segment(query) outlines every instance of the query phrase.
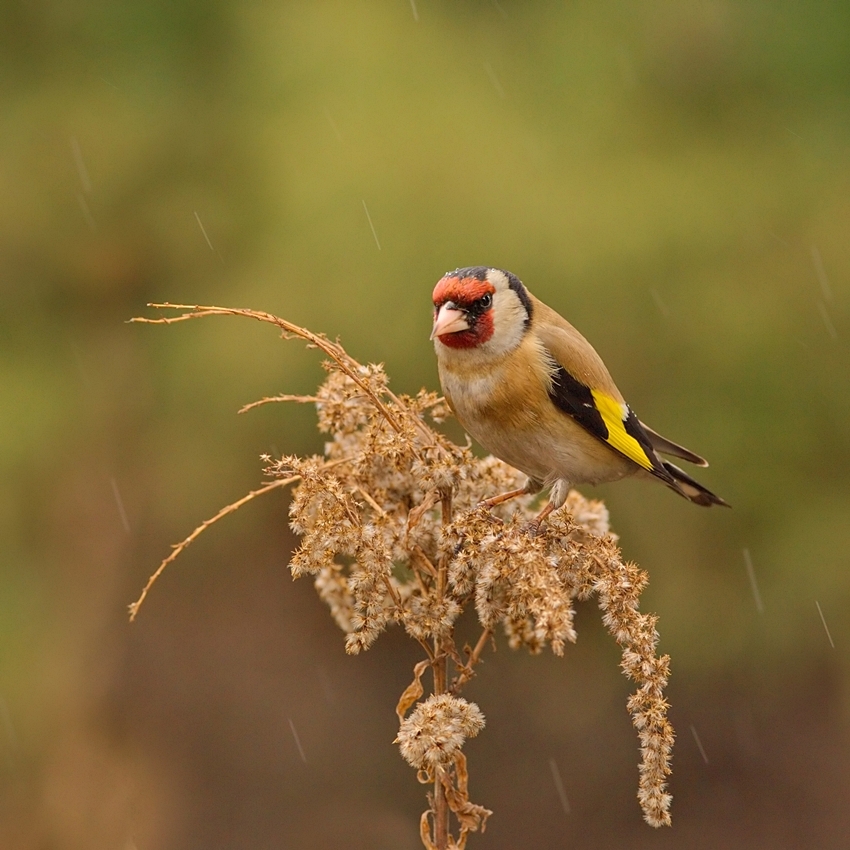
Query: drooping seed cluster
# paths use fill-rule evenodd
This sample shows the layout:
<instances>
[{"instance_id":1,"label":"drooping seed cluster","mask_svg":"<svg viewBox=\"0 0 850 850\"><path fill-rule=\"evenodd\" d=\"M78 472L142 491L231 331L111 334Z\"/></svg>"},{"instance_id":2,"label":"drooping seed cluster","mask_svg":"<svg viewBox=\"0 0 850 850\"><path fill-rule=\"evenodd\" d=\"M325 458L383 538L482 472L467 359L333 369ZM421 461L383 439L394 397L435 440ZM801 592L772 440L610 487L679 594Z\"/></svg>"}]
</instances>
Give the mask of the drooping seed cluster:
<instances>
[{"instance_id":1,"label":"drooping seed cluster","mask_svg":"<svg viewBox=\"0 0 850 850\"><path fill-rule=\"evenodd\" d=\"M639 612L639 597L647 575L622 559L603 504L572 492L563 511L556 512L536 535L527 531L534 514L531 497L523 497L490 511L477 506L482 498L522 486L523 476L494 457L476 458L467 447L454 445L428 422L446 416L445 404L432 393L398 397L389 392L386 375L380 366L358 366L357 381L328 364L329 375L315 397L320 429L328 436L323 457L268 459L267 471L274 476L300 476L290 509L292 527L302 538L290 564L294 577L312 573L319 594L346 635L346 650L354 654L369 647L383 630L395 622L420 642L452 642L454 622L468 605L474 605L481 625L491 633L503 630L511 647L540 653L547 645L560 656L567 642L575 642L573 600L597 596L605 625L623 649L623 670L639 687L628 703L641 743L639 799L649 824L669 824L670 795L665 792L674 732L667 721L664 694L670 660L656 657L655 617ZM418 733L417 744L424 752L439 751L439 741L449 732L436 720ZM386 405L386 416L375 407L376 396Z\"/></svg>"},{"instance_id":2,"label":"drooping seed cluster","mask_svg":"<svg viewBox=\"0 0 850 850\"><path fill-rule=\"evenodd\" d=\"M414 767L424 769L450 764L461 750L467 737L474 737L484 726L484 718L478 706L463 699L446 694L431 696L417 704L414 710L402 721L397 739L402 756Z\"/></svg>"},{"instance_id":3,"label":"drooping seed cluster","mask_svg":"<svg viewBox=\"0 0 850 850\"><path fill-rule=\"evenodd\" d=\"M501 628L512 647L539 653L548 645L559 656L575 638L573 601L597 597L605 625L623 650L622 671L638 685L627 704L640 739L641 758L638 797L648 824L669 825L671 797L666 790L674 733L667 719L665 694L670 658L657 655L656 616L640 613L639 598L648 578L635 564L623 562L603 504L571 491L563 509L552 514L537 534L529 531L533 499L527 495L488 511L477 506L481 499L522 487L524 477L494 457L475 458L468 447L456 446L428 423L442 421L450 411L436 394L423 391L414 397L393 394L382 366L359 364L337 343L268 313L243 309L162 304L151 306L187 311L173 317L133 320L167 324L211 315L239 315L275 325L285 337L297 337L328 355L327 378L314 396L278 396L250 404L244 410L271 401L314 401L320 430L327 438L323 457L264 459L272 481L246 495L200 525L164 559L130 609L133 618L163 569L213 523L260 495L298 481L290 508L292 528L302 540L290 563L293 576L313 575L317 591L346 637L346 650L352 654L368 648L388 625L397 624L420 643L427 657L414 668L414 679L398 700L399 746L421 781L433 785L429 808L421 817L420 834L426 850L463 850L469 833L483 829L490 811L470 801L463 742L484 727L481 709L458 696L495 633ZM474 649L458 650L453 628L462 611L473 605L483 630ZM423 700L422 676L431 668L434 692ZM457 839L449 831L449 812L459 825Z\"/></svg>"}]
</instances>

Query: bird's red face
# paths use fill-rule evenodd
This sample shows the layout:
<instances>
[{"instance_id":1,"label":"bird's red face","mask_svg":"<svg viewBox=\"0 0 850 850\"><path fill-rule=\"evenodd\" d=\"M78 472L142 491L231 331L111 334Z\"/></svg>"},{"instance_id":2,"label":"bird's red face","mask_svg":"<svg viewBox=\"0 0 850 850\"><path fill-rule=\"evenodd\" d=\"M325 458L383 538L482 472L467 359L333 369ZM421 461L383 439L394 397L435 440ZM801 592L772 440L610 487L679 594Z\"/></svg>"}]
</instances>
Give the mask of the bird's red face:
<instances>
[{"instance_id":1,"label":"bird's red face","mask_svg":"<svg viewBox=\"0 0 850 850\"><path fill-rule=\"evenodd\" d=\"M451 348L473 348L486 342L493 336L494 328L492 306L496 289L491 282L484 277L448 274L438 282L433 292L434 322L431 338Z\"/></svg>"}]
</instances>

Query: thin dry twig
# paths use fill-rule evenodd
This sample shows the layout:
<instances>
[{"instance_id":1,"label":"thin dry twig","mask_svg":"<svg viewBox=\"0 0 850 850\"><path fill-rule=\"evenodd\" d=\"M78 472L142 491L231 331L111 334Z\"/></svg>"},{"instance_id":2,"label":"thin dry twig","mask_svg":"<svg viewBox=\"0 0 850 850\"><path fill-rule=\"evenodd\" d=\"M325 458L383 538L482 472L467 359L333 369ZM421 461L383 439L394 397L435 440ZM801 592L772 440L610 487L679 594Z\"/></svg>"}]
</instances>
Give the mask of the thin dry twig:
<instances>
[{"instance_id":1,"label":"thin dry twig","mask_svg":"<svg viewBox=\"0 0 850 850\"><path fill-rule=\"evenodd\" d=\"M266 397L244 405L238 410L239 415L261 406L271 403L287 402L310 403L315 403L319 400L316 396L283 394L276 396Z\"/></svg>"},{"instance_id":2,"label":"thin dry twig","mask_svg":"<svg viewBox=\"0 0 850 850\"><path fill-rule=\"evenodd\" d=\"M474 648L468 652L468 658L465 664L458 667L458 673L453 681L450 689L451 693L459 693L460 689L475 675L475 668L481 659L481 656L486 646L492 637L492 631L488 628L484 628Z\"/></svg>"},{"instance_id":3,"label":"thin dry twig","mask_svg":"<svg viewBox=\"0 0 850 850\"><path fill-rule=\"evenodd\" d=\"M148 303L148 306L157 309L173 309L190 311L179 316L154 318L136 317L129 321L134 322L156 324L170 324L191 319L215 315L237 315L272 324L278 327L287 335L301 338L321 350L331 358L347 376L361 387L394 430L400 431L400 426L383 402L362 380L357 373L358 363L350 357L340 344L331 341L323 334L317 334L267 312L241 308L225 308L213 306L173 304L168 302Z\"/></svg>"},{"instance_id":4,"label":"thin dry twig","mask_svg":"<svg viewBox=\"0 0 850 850\"><path fill-rule=\"evenodd\" d=\"M134 621L149 591L167 566L177 558L189 545L211 526L227 515L234 512L255 498L276 489L284 487L298 480L298 476L294 476L288 479L278 479L250 492L238 500L221 509L212 517L206 520L196 527L191 534L178 544L173 545L171 554L164 559L156 570L149 578L138 599L129 605L130 621Z\"/></svg>"}]
</instances>

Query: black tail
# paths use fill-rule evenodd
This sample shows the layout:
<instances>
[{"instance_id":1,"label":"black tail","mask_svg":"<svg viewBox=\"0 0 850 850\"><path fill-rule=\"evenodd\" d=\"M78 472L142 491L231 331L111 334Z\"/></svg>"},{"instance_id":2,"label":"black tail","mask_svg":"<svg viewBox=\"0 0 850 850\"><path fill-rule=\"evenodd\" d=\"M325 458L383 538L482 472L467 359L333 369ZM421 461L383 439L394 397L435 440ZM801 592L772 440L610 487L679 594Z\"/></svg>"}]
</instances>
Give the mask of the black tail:
<instances>
[{"instance_id":1,"label":"black tail","mask_svg":"<svg viewBox=\"0 0 850 850\"><path fill-rule=\"evenodd\" d=\"M662 461L662 465L674 480L673 484L668 485L678 493L692 502L699 505L708 507L714 505L731 507L727 502L710 491L678 467L668 461Z\"/></svg>"}]
</instances>

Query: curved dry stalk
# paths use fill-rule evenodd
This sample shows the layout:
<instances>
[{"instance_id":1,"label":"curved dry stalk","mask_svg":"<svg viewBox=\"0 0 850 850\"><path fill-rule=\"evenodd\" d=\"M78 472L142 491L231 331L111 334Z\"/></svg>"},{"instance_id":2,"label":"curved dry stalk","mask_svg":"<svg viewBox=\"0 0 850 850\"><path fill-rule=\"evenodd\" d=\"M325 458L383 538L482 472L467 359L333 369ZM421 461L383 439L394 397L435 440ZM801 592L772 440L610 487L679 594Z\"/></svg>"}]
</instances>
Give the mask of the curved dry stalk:
<instances>
[{"instance_id":1,"label":"curved dry stalk","mask_svg":"<svg viewBox=\"0 0 850 850\"><path fill-rule=\"evenodd\" d=\"M275 396L267 397L243 405L237 412L240 414L247 412L253 409L270 403L287 402L310 403L315 403L320 400L315 396L284 394Z\"/></svg>"},{"instance_id":2,"label":"curved dry stalk","mask_svg":"<svg viewBox=\"0 0 850 850\"><path fill-rule=\"evenodd\" d=\"M235 502L228 505L220 510L212 517L206 520L196 527L191 534L178 544L173 545L171 554L162 561L156 571L151 575L137 600L129 605L130 621L134 621L142 604L153 585L158 579L169 563L173 562L186 548L206 530L218 521L229 514L234 512L244 505L255 498L271 491L291 484L300 479L298 475L287 479L279 479L250 492Z\"/></svg>"},{"instance_id":3,"label":"curved dry stalk","mask_svg":"<svg viewBox=\"0 0 850 850\"><path fill-rule=\"evenodd\" d=\"M171 324L191 319L215 315L235 315L250 318L277 326L287 335L303 339L329 356L349 378L355 382L369 397L385 419L397 433L401 433L402 429L396 418L387 407L379 396L358 375L357 368L360 364L349 355L339 343L334 343L323 334L317 334L268 312L241 308L226 308L215 306L172 304L168 302L157 303L151 302L147 306L157 309L173 309L191 311L178 316L157 318L133 317L130 322L153 324Z\"/></svg>"}]
</instances>

